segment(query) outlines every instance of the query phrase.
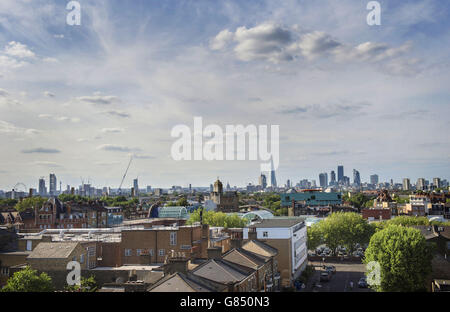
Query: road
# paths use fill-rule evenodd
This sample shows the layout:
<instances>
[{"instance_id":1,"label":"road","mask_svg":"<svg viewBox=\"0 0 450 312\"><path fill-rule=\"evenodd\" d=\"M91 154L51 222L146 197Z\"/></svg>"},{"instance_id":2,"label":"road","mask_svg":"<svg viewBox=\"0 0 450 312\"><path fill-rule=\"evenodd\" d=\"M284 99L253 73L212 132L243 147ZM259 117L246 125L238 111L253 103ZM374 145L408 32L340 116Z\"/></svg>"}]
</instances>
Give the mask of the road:
<instances>
[{"instance_id":1,"label":"road","mask_svg":"<svg viewBox=\"0 0 450 312\"><path fill-rule=\"evenodd\" d=\"M323 287L317 288L313 291L324 292L369 292L374 291L368 288L359 288L358 283L359 279L364 276L365 271L366 273L365 265L360 263L354 263L326 262L326 265L332 265L336 267L336 273L332 275L330 282L320 282L320 273L323 272L322 266L322 262L310 262L309 265L313 265L317 268L314 274L310 279L306 291L312 291L311 285L315 282ZM353 283L353 289L351 289L350 284L351 280Z\"/></svg>"}]
</instances>

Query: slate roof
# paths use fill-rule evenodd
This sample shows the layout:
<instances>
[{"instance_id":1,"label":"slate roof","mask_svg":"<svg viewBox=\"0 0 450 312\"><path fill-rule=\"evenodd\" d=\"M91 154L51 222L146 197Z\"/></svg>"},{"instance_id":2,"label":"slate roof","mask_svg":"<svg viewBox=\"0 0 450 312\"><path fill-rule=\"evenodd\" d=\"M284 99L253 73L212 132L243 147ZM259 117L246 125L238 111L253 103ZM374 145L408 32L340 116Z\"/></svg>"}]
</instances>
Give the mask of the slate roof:
<instances>
[{"instance_id":1,"label":"slate roof","mask_svg":"<svg viewBox=\"0 0 450 312\"><path fill-rule=\"evenodd\" d=\"M226 253L223 257L224 260L241 265L247 267L251 268L256 270L263 265L269 260L269 257L264 257L260 255L255 254L242 248L233 249Z\"/></svg>"},{"instance_id":2,"label":"slate roof","mask_svg":"<svg viewBox=\"0 0 450 312\"><path fill-rule=\"evenodd\" d=\"M178 272L167 276L163 278L154 285L147 290L150 292L213 292L221 289L216 288L211 285L207 285L202 281L200 277L196 277L188 273L188 275ZM225 288L223 285L222 290Z\"/></svg>"},{"instance_id":3,"label":"slate roof","mask_svg":"<svg viewBox=\"0 0 450 312\"><path fill-rule=\"evenodd\" d=\"M242 249L246 250L261 256L268 257L275 256L278 254L278 250L272 247L267 244L257 240L250 240L243 244Z\"/></svg>"},{"instance_id":4,"label":"slate roof","mask_svg":"<svg viewBox=\"0 0 450 312\"><path fill-rule=\"evenodd\" d=\"M241 282L254 272L255 270L229 262L225 260L212 259L209 260L192 271L193 274L207 279L213 281L225 284Z\"/></svg>"},{"instance_id":5,"label":"slate roof","mask_svg":"<svg viewBox=\"0 0 450 312\"><path fill-rule=\"evenodd\" d=\"M78 245L78 242L40 242L33 251L28 258L31 259L40 259L38 258L45 259L65 259L69 257L73 251Z\"/></svg>"}]
</instances>

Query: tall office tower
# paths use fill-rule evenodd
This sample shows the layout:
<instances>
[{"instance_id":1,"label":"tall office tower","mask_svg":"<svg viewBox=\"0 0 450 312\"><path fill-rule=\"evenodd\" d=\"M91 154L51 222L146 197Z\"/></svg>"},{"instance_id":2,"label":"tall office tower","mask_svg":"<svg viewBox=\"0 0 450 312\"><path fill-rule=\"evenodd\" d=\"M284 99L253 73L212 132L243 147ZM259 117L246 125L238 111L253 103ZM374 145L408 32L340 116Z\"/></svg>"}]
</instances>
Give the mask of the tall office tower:
<instances>
[{"instance_id":1,"label":"tall office tower","mask_svg":"<svg viewBox=\"0 0 450 312\"><path fill-rule=\"evenodd\" d=\"M441 179L439 178L433 178L433 183L436 188L440 188L441 186Z\"/></svg>"},{"instance_id":2,"label":"tall office tower","mask_svg":"<svg viewBox=\"0 0 450 312\"><path fill-rule=\"evenodd\" d=\"M259 185L263 188L261 189L265 189L267 186L267 180L266 175L262 174L261 174L259 178Z\"/></svg>"},{"instance_id":3,"label":"tall office tower","mask_svg":"<svg viewBox=\"0 0 450 312\"><path fill-rule=\"evenodd\" d=\"M227 182L226 191L231 191L231 186L230 186L229 182Z\"/></svg>"},{"instance_id":4,"label":"tall office tower","mask_svg":"<svg viewBox=\"0 0 450 312\"><path fill-rule=\"evenodd\" d=\"M359 171L358 171L355 169L353 169L353 177L354 185L359 186L361 185L360 175Z\"/></svg>"},{"instance_id":5,"label":"tall office tower","mask_svg":"<svg viewBox=\"0 0 450 312\"><path fill-rule=\"evenodd\" d=\"M338 182L343 182L344 174L344 168L341 164L339 167L338 165Z\"/></svg>"},{"instance_id":6,"label":"tall office tower","mask_svg":"<svg viewBox=\"0 0 450 312\"><path fill-rule=\"evenodd\" d=\"M40 178L39 181L39 195L42 196L42 197L47 195L47 192L45 184L45 180L44 178Z\"/></svg>"},{"instance_id":7,"label":"tall office tower","mask_svg":"<svg viewBox=\"0 0 450 312\"><path fill-rule=\"evenodd\" d=\"M408 178L404 178L403 181L403 190L406 191L410 191L411 189L410 179Z\"/></svg>"},{"instance_id":8,"label":"tall office tower","mask_svg":"<svg viewBox=\"0 0 450 312\"><path fill-rule=\"evenodd\" d=\"M210 184L210 192L213 192L213 184Z\"/></svg>"},{"instance_id":9,"label":"tall office tower","mask_svg":"<svg viewBox=\"0 0 450 312\"><path fill-rule=\"evenodd\" d=\"M286 184L287 188L291 188L291 183L290 179L288 179Z\"/></svg>"},{"instance_id":10,"label":"tall office tower","mask_svg":"<svg viewBox=\"0 0 450 312\"><path fill-rule=\"evenodd\" d=\"M328 187L328 177L327 173L323 173L319 174L319 181L320 187L324 188Z\"/></svg>"},{"instance_id":11,"label":"tall office tower","mask_svg":"<svg viewBox=\"0 0 450 312\"><path fill-rule=\"evenodd\" d=\"M416 185L416 189L419 190L425 190L425 179L423 178L418 178Z\"/></svg>"},{"instance_id":12,"label":"tall office tower","mask_svg":"<svg viewBox=\"0 0 450 312\"><path fill-rule=\"evenodd\" d=\"M390 179L390 186L392 187L394 184L393 179Z\"/></svg>"},{"instance_id":13,"label":"tall office tower","mask_svg":"<svg viewBox=\"0 0 450 312\"><path fill-rule=\"evenodd\" d=\"M331 179L330 184L332 184L336 183L336 175L335 171L331 171L330 178Z\"/></svg>"},{"instance_id":14,"label":"tall office tower","mask_svg":"<svg viewBox=\"0 0 450 312\"><path fill-rule=\"evenodd\" d=\"M56 175L54 174L50 174L49 179L49 192L50 196L56 196L57 194L57 182Z\"/></svg>"},{"instance_id":15,"label":"tall office tower","mask_svg":"<svg viewBox=\"0 0 450 312\"><path fill-rule=\"evenodd\" d=\"M146 192L149 193L153 192L152 191L152 187L151 186L147 186L146 188Z\"/></svg>"},{"instance_id":16,"label":"tall office tower","mask_svg":"<svg viewBox=\"0 0 450 312\"><path fill-rule=\"evenodd\" d=\"M316 188L317 184L316 186L316 180L312 180L311 183L311 188Z\"/></svg>"},{"instance_id":17,"label":"tall office tower","mask_svg":"<svg viewBox=\"0 0 450 312\"><path fill-rule=\"evenodd\" d=\"M270 177L271 187L277 187L277 183L275 174L275 170L273 164L273 160L271 160L271 168Z\"/></svg>"},{"instance_id":18,"label":"tall office tower","mask_svg":"<svg viewBox=\"0 0 450 312\"><path fill-rule=\"evenodd\" d=\"M138 196L139 194L138 178L137 178L133 180L133 187L135 191L135 195Z\"/></svg>"},{"instance_id":19,"label":"tall office tower","mask_svg":"<svg viewBox=\"0 0 450 312\"><path fill-rule=\"evenodd\" d=\"M377 185L379 181L379 176L376 174L372 175L370 177L370 184Z\"/></svg>"}]
</instances>

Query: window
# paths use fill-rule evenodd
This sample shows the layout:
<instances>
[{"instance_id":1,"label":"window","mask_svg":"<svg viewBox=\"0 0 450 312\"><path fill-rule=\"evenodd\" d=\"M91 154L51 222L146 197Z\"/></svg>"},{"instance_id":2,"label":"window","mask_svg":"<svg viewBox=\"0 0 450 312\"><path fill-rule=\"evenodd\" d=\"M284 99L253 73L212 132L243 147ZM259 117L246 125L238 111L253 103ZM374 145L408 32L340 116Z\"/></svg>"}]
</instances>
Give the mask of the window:
<instances>
[{"instance_id":1,"label":"window","mask_svg":"<svg viewBox=\"0 0 450 312\"><path fill-rule=\"evenodd\" d=\"M137 256L141 256L142 252L142 250L141 249L137 249Z\"/></svg>"},{"instance_id":2,"label":"window","mask_svg":"<svg viewBox=\"0 0 450 312\"><path fill-rule=\"evenodd\" d=\"M170 235L170 245L174 246L175 245L177 244L177 233L175 232L171 232Z\"/></svg>"},{"instance_id":3,"label":"window","mask_svg":"<svg viewBox=\"0 0 450 312\"><path fill-rule=\"evenodd\" d=\"M132 254L132 250L130 249L125 249L125 256L131 256Z\"/></svg>"},{"instance_id":4,"label":"window","mask_svg":"<svg viewBox=\"0 0 450 312\"><path fill-rule=\"evenodd\" d=\"M31 240L27 240L26 250L29 251L33 250L32 249L32 241Z\"/></svg>"},{"instance_id":5,"label":"window","mask_svg":"<svg viewBox=\"0 0 450 312\"><path fill-rule=\"evenodd\" d=\"M267 239L268 235L268 232L266 231L264 232L263 233L263 237L266 237Z\"/></svg>"},{"instance_id":6,"label":"window","mask_svg":"<svg viewBox=\"0 0 450 312\"><path fill-rule=\"evenodd\" d=\"M80 257L80 264L83 264L84 262L84 254L81 254Z\"/></svg>"},{"instance_id":7,"label":"window","mask_svg":"<svg viewBox=\"0 0 450 312\"><path fill-rule=\"evenodd\" d=\"M165 252L165 250L164 249L160 249L159 252L159 256L164 256Z\"/></svg>"},{"instance_id":8,"label":"window","mask_svg":"<svg viewBox=\"0 0 450 312\"><path fill-rule=\"evenodd\" d=\"M153 249L150 249L149 252L150 256L153 256L154 254L154 253Z\"/></svg>"}]
</instances>

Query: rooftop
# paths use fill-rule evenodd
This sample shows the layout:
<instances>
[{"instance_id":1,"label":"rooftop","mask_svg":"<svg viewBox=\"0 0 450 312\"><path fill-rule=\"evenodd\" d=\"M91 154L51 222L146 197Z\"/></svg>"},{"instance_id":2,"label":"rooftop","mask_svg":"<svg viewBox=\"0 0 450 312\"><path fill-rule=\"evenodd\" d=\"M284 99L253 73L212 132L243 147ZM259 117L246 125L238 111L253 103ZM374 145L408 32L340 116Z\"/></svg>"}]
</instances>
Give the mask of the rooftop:
<instances>
[{"instance_id":1,"label":"rooftop","mask_svg":"<svg viewBox=\"0 0 450 312\"><path fill-rule=\"evenodd\" d=\"M249 227L262 228L289 228L294 226L298 224L304 223L305 219L303 218L291 217L293 218L285 217L273 217L275 218L267 219L262 219L260 222L254 223L248 226Z\"/></svg>"},{"instance_id":2,"label":"rooftop","mask_svg":"<svg viewBox=\"0 0 450 312\"><path fill-rule=\"evenodd\" d=\"M75 242L63 242L65 243L57 242L51 242L53 243L45 242L40 242L33 251L28 257L30 259L35 259L42 258L49 259L47 258L58 259L67 259L79 243Z\"/></svg>"}]
</instances>

